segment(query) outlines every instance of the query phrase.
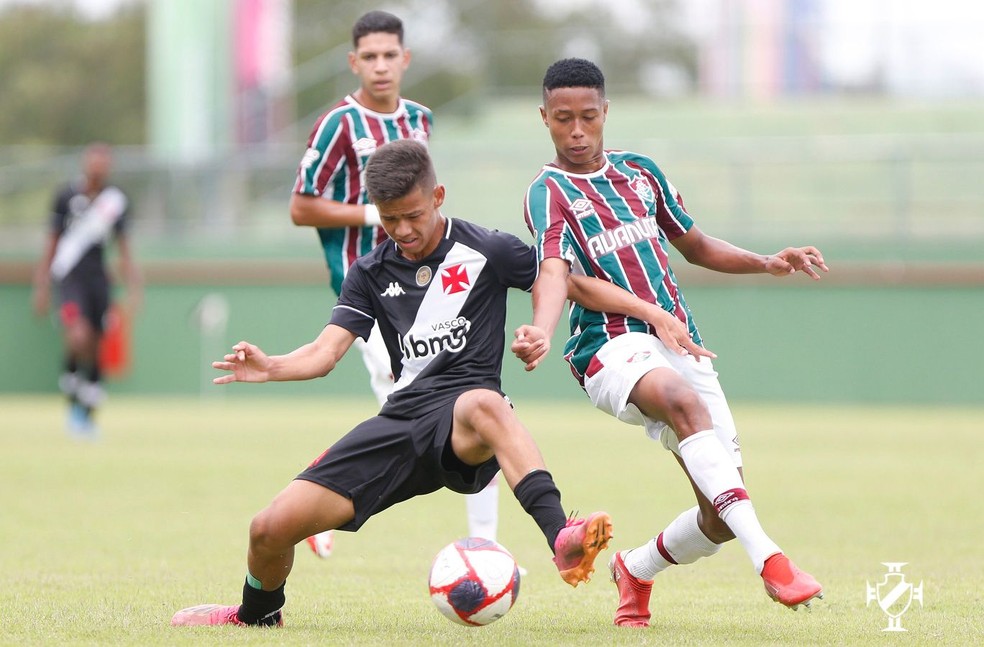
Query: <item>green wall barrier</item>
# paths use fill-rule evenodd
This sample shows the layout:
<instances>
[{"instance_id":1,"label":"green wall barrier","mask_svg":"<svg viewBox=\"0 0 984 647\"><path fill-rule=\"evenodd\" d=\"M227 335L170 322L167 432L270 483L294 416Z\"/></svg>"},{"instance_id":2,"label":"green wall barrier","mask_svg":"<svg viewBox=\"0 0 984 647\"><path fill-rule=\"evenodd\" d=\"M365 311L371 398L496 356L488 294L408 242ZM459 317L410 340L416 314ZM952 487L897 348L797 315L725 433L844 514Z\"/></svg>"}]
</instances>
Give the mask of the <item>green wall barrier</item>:
<instances>
[{"instance_id":1,"label":"green wall barrier","mask_svg":"<svg viewBox=\"0 0 984 647\"><path fill-rule=\"evenodd\" d=\"M936 286L849 286L811 282L799 276L781 282L693 286L685 291L708 347L719 355L715 365L730 399L830 402L984 403L984 386L978 374L984 358L980 335L984 327L984 288L978 285ZM322 394L369 396L367 378L359 353L351 352L328 378L303 383L215 386L209 380L219 373L208 365L243 338L274 354L289 351L315 337L328 319L335 298L321 285L151 285L147 287L144 306L132 326L130 371L124 378L109 382L110 393L231 395ZM0 284L0 392L54 392L60 367L61 342L53 322L32 317L27 285ZM503 375L505 392L540 398L585 398L560 356L567 328L560 325L548 362L529 375L507 350ZM507 348L514 328L530 318L530 296L517 292L511 296L511 310L506 332ZM227 324L221 325L223 303L227 311Z\"/></svg>"}]
</instances>

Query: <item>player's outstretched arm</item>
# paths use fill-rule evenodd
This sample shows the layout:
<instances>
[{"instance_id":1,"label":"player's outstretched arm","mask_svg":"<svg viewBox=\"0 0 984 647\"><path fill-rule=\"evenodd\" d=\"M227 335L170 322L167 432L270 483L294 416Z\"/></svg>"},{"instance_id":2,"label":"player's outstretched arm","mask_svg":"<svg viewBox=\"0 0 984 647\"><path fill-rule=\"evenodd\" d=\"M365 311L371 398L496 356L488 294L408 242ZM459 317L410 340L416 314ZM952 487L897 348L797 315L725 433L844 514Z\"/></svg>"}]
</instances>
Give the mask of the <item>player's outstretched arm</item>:
<instances>
[{"instance_id":1,"label":"player's outstretched arm","mask_svg":"<svg viewBox=\"0 0 984 647\"><path fill-rule=\"evenodd\" d=\"M540 263L537 277L532 289L533 313L533 324L519 327L515 334L515 338L510 350L525 364L525 371L534 370L550 349L550 339L562 313L568 297L568 285L569 267L566 261L559 258L547 258Z\"/></svg>"},{"instance_id":2,"label":"player's outstretched arm","mask_svg":"<svg viewBox=\"0 0 984 647\"><path fill-rule=\"evenodd\" d=\"M541 359L546 356L550 349L550 340L543 329L533 325L520 325L514 333L515 338L511 346L511 350L517 358L525 364L525 371L531 371L539 365Z\"/></svg>"},{"instance_id":3,"label":"player's outstretched arm","mask_svg":"<svg viewBox=\"0 0 984 647\"><path fill-rule=\"evenodd\" d=\"M785 276L801 270L815 280L819 280L820 276L815 268L819 269L825 272L829 271L819 250L811 245L803 247L789 247L769 257L767 263L767 271L774 276Z\"/></svg>"},{"instance_id":4,"label":"player's outstretched arm","mask_svg":"<svg viewBox=\"0 0 984 647\"><path fill-rule=\"evenodd\" d=\"M800 270L816 280L821 277L816 270L829 271L819 250L811 246L787 248L773 255L764 255L752 252L736 246L726 241L705 234L695 225L685 234L671 241L688 262L716 271L735 274L768 273L777 276L786 276Z\"/></svg>"},{"instance_id":5,"label":"player's outstretched arm","mask_svg":"<svg viewBox=\"0 0 984 647\"><path fill-rule=\"evenodd\" d=\"M331 200L318 196L294 193L290 198L289 209L292 221L296 226L311 226L321 228L334 228L353 227L379 224L378 213L372 205L350 204Z\"/></svg>"},{"instance_id":6,"label":"player's outstretched arm","mask_svg":"<svg viewBox=\"0 0 984 647\"><path fill-rule=\"evenodd\" d=\"M258 347L245 341L240 342L233 346L233 352L224 356L223 361L212 362L213 368L230 372L212 380L216 385L236 382L297 381L326 376L330 372L356 339L355 334L337 325L329 324L315 340L285 355L269 356Z\"/></svg>"},{"instance_id":7,"label":"player's outstretched arm","mask_svg":"<svg viewBox=\"0 0 984 647\"><path fill-rule=\"evenodd\" d=\"M702 357L716 358L714 353L693 342L686 325L676 317L659 306L639 298L632 293L610 282L591 277L570 275L568 291L570 298L586 308L594 311L623 314L649 323L665 346L672 352L682 355L691 354L698 360Z\"/></svg>"}]
</instances>

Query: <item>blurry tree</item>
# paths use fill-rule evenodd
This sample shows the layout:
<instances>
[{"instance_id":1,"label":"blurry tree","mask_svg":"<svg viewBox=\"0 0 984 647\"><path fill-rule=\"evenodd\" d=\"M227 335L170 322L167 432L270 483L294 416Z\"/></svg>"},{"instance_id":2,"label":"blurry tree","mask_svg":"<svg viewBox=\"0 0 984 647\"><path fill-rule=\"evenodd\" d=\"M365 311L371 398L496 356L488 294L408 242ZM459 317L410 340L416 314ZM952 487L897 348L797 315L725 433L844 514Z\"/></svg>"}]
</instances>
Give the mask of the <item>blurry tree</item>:
<instances>
[{"instance_id":1,"label":"blurry tree","mask_svg":"<svg viewBox=\"0 0 984 647\"><path fill-rule=\"evenodd\" d=\"M407 43L413 51L414 62L404 84L404 93L437 109L453 101L456 109L471 109L488 96L536 92L546 66L561 57L579 56L596 61L603 67L610 87L615 91L659 93L675 89L658 81L668 75L686 86L696 78L696 47L678 27L676 9L678 0L586 0L578 3L555 0L393 0L380 7L404 18ZM319 0L295 0L295 63L308 73L298 78L297 112L300 118L322 109L356 87L345 63L344 52L351 50L350 31L352 23L368 8L360 0L337 0L329 4Z\"/></svg>"},{"instance_id":2,"label":"blurry tree","mask_svg":"<svg viewBox=\"0 0 984 647\"><path fill-rule=\"evenodd\" d=\"M675 70L678 78L693 79L696 68L696 50L675 26L676 0L580 0L391 0L379 6L403 17L414 60L404 84L404 93L444 112L475 110L486 97L536 92L546 66L562 56L582 56L600 63L614 92L661 92L660 84L651 82L658 71ZM14 5L0 10L0 144L39 143L77 145L97 138L120 144L145 143L146 89L145 9L142 3L126 3L119 11L102 20L87 20L66 5ZM351 25L367 8L364 0L294 0L294 103L299 127L305 134L313 116L357 87L347 67L345 53L351 49Z\"/></svg>"},{"instance_id":3,"label":"blurry tree","mask_svg":"<svg viewBox=\"0 0 984 647\"><path fill-rule=\"evenodd\" d=\"M63 6L32 6L16 5L0 12L0 144L45 144L78 145L97 139L122 144L139 144L145 140L145 48L144 11L139 5L129 5L106 20L88 21Z\"/></svg>"}]
</instances>

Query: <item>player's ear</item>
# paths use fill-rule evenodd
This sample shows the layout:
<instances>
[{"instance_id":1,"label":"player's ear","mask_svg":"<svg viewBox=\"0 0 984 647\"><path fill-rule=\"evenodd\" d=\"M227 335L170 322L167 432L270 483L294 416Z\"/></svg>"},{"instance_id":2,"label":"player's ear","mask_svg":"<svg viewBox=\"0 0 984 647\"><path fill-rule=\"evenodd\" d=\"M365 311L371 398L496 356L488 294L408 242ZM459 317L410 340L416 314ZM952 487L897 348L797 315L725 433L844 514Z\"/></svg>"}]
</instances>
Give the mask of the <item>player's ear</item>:
<instances>
[{"instance_id":1,"label":"player's ear","mask_svg":"<svg viewBox=\"0 0 984 647\"><path fill-rule=\"evenodd\" d=\"M357 56L354 51L350 51L347 56L350 69L353 74L358 75L358 71L356 65L357 60Z\"/></svg>"},{"instance_id":2,"label":"player's ear","mask_svg":"<svg viewBox=\"0 0 984 647\"><path fill-rule=\"evenodd\" d=\"M549 126L547 122L547 115L545 107L542 104L540 107L539 105L539 110L541 118L545 126Z\"/></svg>"},{"instance_id":3,"label":"player's ear","mask_svg":"<svg viewBox=\"0 0 984 647\"><path fill-rule=\"evenodd\" d=\"M437 184L434 188L433 196L434 200L434 205L435 209L440 207L443 203L445 199L446 194L446 190L444 184Z\"/></svg>"},{"instance_id":4,"label":"player's ear","mask_svg":"<svg viewBox=\"0 0 984 647\"><path fill-rule=\"evenodd\" d=\"M410 63L411 59L411 52L409 48L403 48L403 69L407 69Z\"/></svg>"},{"instance_id":5,"label":"player's ear","mask_svg":"<svg viewBox=\"0 0 984 647\"><path fill-rule=\"evenodd\" d=\"M608 99L604 99L603 102L603 119L606 119L609 109L609 103L610 103Z\"/></svg>"}]
</instances>

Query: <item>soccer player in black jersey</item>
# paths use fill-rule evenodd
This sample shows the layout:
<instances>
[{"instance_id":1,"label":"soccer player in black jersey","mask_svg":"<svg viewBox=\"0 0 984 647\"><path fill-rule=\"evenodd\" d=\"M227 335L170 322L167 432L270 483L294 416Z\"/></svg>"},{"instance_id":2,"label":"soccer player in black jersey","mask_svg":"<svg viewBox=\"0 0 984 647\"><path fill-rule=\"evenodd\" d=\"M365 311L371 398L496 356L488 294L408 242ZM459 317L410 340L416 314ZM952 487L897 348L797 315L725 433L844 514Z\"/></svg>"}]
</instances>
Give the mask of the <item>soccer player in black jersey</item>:
<instances>
[{"instance_id":1,"label":"soccer player in black jersey","mask_svg":"<svg viewBox=\"0 0 984 647\"><path fill-rule=\"evenodd\" d=\"M134 309L140 300L142 288L138 269L133 261L127 234L129 207L126 195L109 181L112 164L112 150L106 143L97 142L87 146L83 155L83 176L59 188L55 197L50 220L50 232L34 276L33 307L37 315L48 313L54 286L65 349L64 369L58 384L70 401L68 430L77 436L92 439L97 433L92 413L104 398L98 353L100 340L104 331L104 319L111 304L111 284L105 261L105 248L112 240L117 244L120 273L126 284L128 305Z\"/></svg>"},{"instance_id":2,"label":"soccer player in black jersey","mask_svg":"<svg viewBox=\"0 0 984 647\"><path fill-rule=\"evenodd\" d=\"M613 529L608 513L568 520L561 506L560 494L531 435L520 422L500 388L507 289L530 289L537 275L536 251L514 236L444 216L440 211L446 188L438 183L426 147L409 139L386 143L370 158L365 179L389 239L356 261L347 275L329 323L315 340L285 355L271 356L244 340L212 367L229 372L213 380L218 383L304 380L328 375L357 338L365 338L378 322L397 382L380 414L360 424L322 454L251 521L247 571L241 605L199 605L175 613L172 625L281 625L285 581L292 567L295 545L314 533L330 529L356 531L371 517L397 503L446 487L461 494L480 491L499 469L518 500L543 532L562 578L573 586L589 579L597 553L607 546ZM595 309L619 310L632 295L603 281L578 276L568 287L571 297Z\"/></svg>"}]
</instances>

